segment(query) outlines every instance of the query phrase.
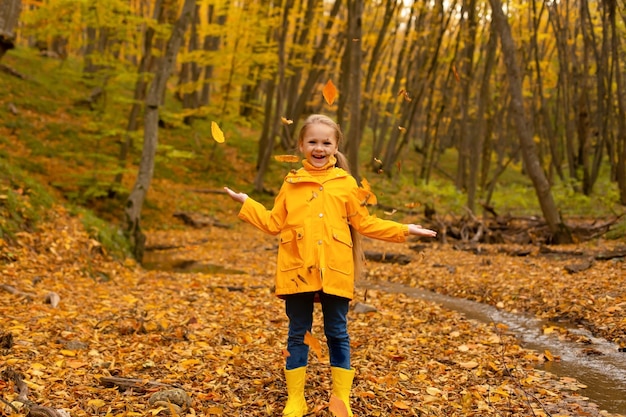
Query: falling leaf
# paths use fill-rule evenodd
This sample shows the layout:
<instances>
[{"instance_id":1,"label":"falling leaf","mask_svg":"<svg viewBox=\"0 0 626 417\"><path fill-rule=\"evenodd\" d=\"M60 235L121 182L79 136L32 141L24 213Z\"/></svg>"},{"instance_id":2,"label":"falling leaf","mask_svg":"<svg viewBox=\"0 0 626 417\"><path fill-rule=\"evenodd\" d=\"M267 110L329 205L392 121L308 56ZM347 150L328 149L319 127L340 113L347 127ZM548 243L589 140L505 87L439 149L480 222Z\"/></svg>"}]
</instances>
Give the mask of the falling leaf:
<instances>
[{"instance_id":1,"label":"falling leaf","mask_svg":"<svg viewBox=\"0 0 626 417\"><path fill-rule=\"evenodd\" d=\"M392 211L384 211L384 215L385 214L390 216L396 213L398 211L395 209L390 210Z\"/></svg>"},{"instance_id":2,"label":"falling leaf","mask_svg":"<svg viewBox=\"0 0 626 417\"><path fill-rule=\"evenodd\" d=\"M291 162L289 163L299 162L300 160L300 158L296 155L275 155L274 158L276 161L283 162Z\"/></svg>"},{"instance_id":3,"label":"falling leaf","mask_svg":"<svg viewBox=\"0 0 626 417\"><path fill-rule=\"evenodd\" d=\"M416 207L420 206L420 203L414 202L409 202L411 203L406 203L403 205L407 208L412 209Z\"/></svg>"},{"instance_id":4,"label":"falling leaf","mask_svg":"<svg viewBox=\"0 0 626 417\"><path fill-rule=\"evenodd\" d=\"M214 140L219 143L223 143L225 140L224 134L216 122L212 121L211 124L211 132Z\"/></svg>"},{"instance_id":5,"label":"falling leaf","mask_svg":"<svg viewBox=\"0 0 626 417\"><path fill-rule=\"evenodd\" d=\"M321 345L318 339L316 339L308 330L305 334L304 339L304 343L310 347L316 355L319 361L322 357L322 350Z\"/></svg>"},{"instance_id":6,"label":"falling leaf","mask_svg":"<svg viewBox=\"0 0 626 417\"><path fill-rule=\"evenodd\" d=\"M382 165L382 161L380 159L376 158L374 158L374 162L376 162L378 164Z\"/></svg>"},{"instance_id":7,"label":"falling leaf","mask_svg":"<svg viewBox=\"0 0 626 417\"><path fill-rule=\"evenodd\" d=\"M361 200L361 206L373 205L377 205L377 199L373 192L371 191L371 187L368 181L364 178L362 178L361 183L362 184L357 191L359 199Z\"/></svg>"},{"instance_id":8,"label":"falling leaf","mask_svg":"<svg viewBox=\"0 0 626 417\"><path fill-rule=\"evenodd\" d=\"M404 100L408 102L411 102L412 100L412 98L410 98L408 91L404 90L406 89L401 89L399 93L398 92L399 97L400 95L403 96Z\"/></svg>"},{"instance_id":9,"label":"falling leaf","mask_svg":"<svg viewBox=\"0 0 626 417\"><path fill-rule=\"evenodd\" d=\"M331 395L329 406L329 411L336 417L349 417L349 413L346 405L341 399L334 395Z\"/></svg>"},{"instance_id":10,"label":"falling leaf","mask_svg":"<svg viewBox=\"0 0 626 417\"><path fill-rule=\"evenodd\" d=\"M293 120L288 119L284 117L281 117L281 120L282 124L287 126L293 124Z\"/></svg>"},{"instance_id":11,"label":"falling leaf","mask_svg":"<svg viewBox=\"0 0 626 417\"><path fill-rule=\"evenodd\" d=\"M452 70L455 78L457 82L460 82L460 78L456 68L456 66L454 63L452 66Z\"/></svg>"},{"instance_id":12,"label":"falling leaf","mask_svg":"<svg viewBox=\"0 0 626 417\"><path fill-rule=\"evenodd\" d=\"M407 132L406 131L406 128L401 126L398 126L398 130L403 133Z\"/></svg>"},{"instance_id":13,"label":"falling leaf","mask_svg":"<svg viewBox=\"0 0 626 417\"><path fill-rule=\"evenodd\" d=\"M332 105L334 102L337 96L338 92L335 86L332 81L333 80L329 80L326 84L323 89L323 96L328 105Z\"/></svg>"}]
</instances>

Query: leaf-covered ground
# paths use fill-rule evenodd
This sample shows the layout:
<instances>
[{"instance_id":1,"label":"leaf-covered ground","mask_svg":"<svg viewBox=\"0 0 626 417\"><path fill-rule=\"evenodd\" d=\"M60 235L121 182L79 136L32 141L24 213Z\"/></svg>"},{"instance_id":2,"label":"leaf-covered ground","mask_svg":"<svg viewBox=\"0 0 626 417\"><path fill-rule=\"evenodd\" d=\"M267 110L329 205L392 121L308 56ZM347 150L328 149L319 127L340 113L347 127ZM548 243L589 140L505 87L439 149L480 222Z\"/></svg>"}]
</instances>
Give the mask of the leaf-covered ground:
<instances>
[{"instance_id":1,"label":"leaf-covered ground","mask_svg":"<svg viewBox=\"0 0 626 417\"><path fill-rule=\"evenodd\" d=\"M282 302L271 294L276 240L232 219L233 228L149 233L149 247L175 246L178 261L195 261L227 269L213 274L145 271L131 262L120 263L109 258L83 230L78 219L57 208L52 219L39 232L20 234L17 246L0 246L0 326L0 415L26 415L27 409L21 408L14 376L19 375L29 390L21 395L34 404L68 412L71 416L140 416L165 413L169 408L150 404L150 395L169 386L181 388L193 399L185 415L252 416L279 416L287 394L282 375L287 324ZM481 325L431 303L379 290L366 292L359 288L356 301L373 305L378 312L351 313L350 330L356 375L353 392L353 410L357 416L589 416L608 415L586 400L581 385L571 378L557 378L532 367L544 356L521 348L503 328ZM400 281L496 304L508 309L535 309L546 314L580 316L614 339L625 333L620 311L625 298L617 278L624 276L624 262L600 263L576 279L563 273L559 260L538 258L514 258L490 252L486 257L431 244L417 256L408 243L391 245L366 241L368 249L409 253L415 260L404 266L368 263L369 279ZM325 348L319 357L312 351L306 393L312 415L328 416L330 373ZM102 383L113 378L139 380L138 387L124 390ZM323 343L320 312L316 312L313 335ZM161 252L153 251L148 256L158 258Z\"/></svg>"}]
</instances>

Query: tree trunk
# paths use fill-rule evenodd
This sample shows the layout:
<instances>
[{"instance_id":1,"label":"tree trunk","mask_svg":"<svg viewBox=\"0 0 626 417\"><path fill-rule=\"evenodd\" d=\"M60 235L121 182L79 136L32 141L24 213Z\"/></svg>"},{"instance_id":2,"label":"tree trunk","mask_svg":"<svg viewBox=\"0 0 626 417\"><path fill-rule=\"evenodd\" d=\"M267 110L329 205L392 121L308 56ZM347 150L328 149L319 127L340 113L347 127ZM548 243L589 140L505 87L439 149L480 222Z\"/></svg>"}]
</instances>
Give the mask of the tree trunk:
<instances>
[{"instance_id":1,"label":"tree trunk","mask_svg":"<svg viewBox=\"0 0 626 417\"><path fill-rule=\"evenodd\" d=\"M478 179L482 164L486 158L482 158L485 139L487 132L487 120L488 108L491 103L490 96L491 79L492 71L494 67L497 47L497 37L492 23L490 27L486 53L485 62L478 100L478 108L476 116L476 127L474 135L470 139L469 166L467 207L471 212L476 213L476 196L479 182Z\"/></svg>"},{"instance_id":2,"label":"tree trunk","mask_svg":"<svg viewBox=\"0 0 626 417\"><path fill-rule=\"evenodd\" d=\"M546 222L552 235L552 242L560 244L571 243L572 237L563 223L551 193L551 189L541 165L533 139L533 132L524 112L522 86L520 70L515 57L516 49L507 18L503 12L500 0L490 0L494 23L500 38L502 50L508 76L510 94L512 98L511 105L512 116L515 123L521 146L525 166L532 181Z\"/></svg>"},{"instance_id":3,"label":"tree trunk","mask_svg":"<svg viewBox=\"0 0 626 417\"><path fill-rule=\"evenodd\" d=\"M199 105L199 91L195 88L192 90L189 89L188 84L196 86L201 74L201 67L195 60L184 62L181 66L179 81L179 87L182 87L183 92L180 93L183 109L198 109ZM194 14L192 19L187 50L191 56L197 51L199 46L198 35L198 27L200 23L200 14L199 16L200 7L198 3L194 10ZM193 121L193 116L184 116L184 124L191 125Z\"/></svg>"},{"instance_id":4,"label":"tree trunk","mask_svg":"<svg viewBox=\"0 0 626 417\"><path fill-rule=\"evenodd\" d=\"M350 54L349 89L349 105L348 105L350 117L349 128L346 137L347 147L347 156L349 161L351 174L356 178L360 180L359 169L358 151L361 141L360 121L361 113L361 80L362 46L362 24L363 0L348 0L348 15L349 25L348 42L351 42Z\"/></svg>"},{"instance_id":5,"label":"tree trunk","mask_svg":"<svg viewBox=\"0 0 626 417\"><path fill-rule=\"evenodd\" d=\"M272 113L266 113L266 116L269 120L268 129L269 135L265 144L265 148L259 151L259 167L254 182L254 189L257 191L263 191L263 179L269 165L274 146L274 139L278 134L278 130L282 124L280 120L280 112L283 106L284 94L284 88L283 83L285 78L286 58L286 38L288 30L289 20L289 11L293 6L293 0L287 0L282 11L282 19L281 26L276 30L278 63L277 83L272 88L276 90L275 111ZM273 95L267 98L271 104Z\"/></svg>"},{"instance_id":6,"label":"tree trunk","mask_svg":"<svg viewBox=\"0 0 626 417\"><path fill-rule=\"evenodd\" d=\"M118 164L120 171L117 173L109 194L111 198L116 194L115 190L122 182L128 156L133 146L133 137L139 126L139 116L143 106L141 104L144 100L146 95L147 77L151 70L153 63L152 47L155 31L153 27L147 26L145 30L142 56L138 66L138 77L135 86L133 98L133 104L130 111L124 139L120 145L120 151L118 159ZM162 0L157 0L154 7L153 19L158 22L162 13Z\"/></svg>"},{"instance_id":7,"label":"tree trunk","mask_svg":"<svg viewBox=\"0 0 626 417\"><path fill-rule=\"evenodd\" d=\"M332 8L326 21L324 28L315 48L315 52L311 60L309 71L303 86L300 88L298 98L293 106L289 110L292 112L288 115L294 122L300 119L305 111L307 102L313 94L315 86L319 82L320 78L324 72L324 67L328 59L325 53L334 24L342 2L341 0L335 0ZM295 137L296 122L289 127L292 137Z\"/></svg>"},{"instance_id":8,"label":"tree trunk","mask_svg":"<svg viewBox=\"0 0 626 417\"><path fill-rule=\"evenodd\" d=\"M626 105L624 89L623 71L620 63L624 64L624 61L620 59L620 49L621 37L617 34L616 13L616 7L615 0L609 0L609 16L611 28L612 48L612 60L614 68L617 103L617 134L615 151L616 153L616 179L618 186L621 204L626 206Z\"/></svg>"},{"instance_id":9,"label":"tree trunk","mask_svg":"<svg viewBox=\"0 0 626 417\"><path fill-rule=\"evenodd\" d=\"M14 31L17 26L21 10L21 0L3 0L0 4L0 60L7 51L14 48L15 35Z\"/></svg>"},{"instance_id":10,"label":"tree trunk","mask_svg":"<svg viewBox=\"0 0 626 417\"><path fill-rule=\"evenodd\" d=\"M183 41L186 29L193 14L196 0L185 0L179 19L175 23L167 45L164 57L157 70L147 95L145 103L144 130L144 141L141 161L136 182L125 205L125 230L129 238L136 259L141 263L145 246L145 238L140 225L142 207L154 173L154 164L158 141L158 130L159 110L169 77L173 68L180 47Z\"/></svg>"}]
</instances>

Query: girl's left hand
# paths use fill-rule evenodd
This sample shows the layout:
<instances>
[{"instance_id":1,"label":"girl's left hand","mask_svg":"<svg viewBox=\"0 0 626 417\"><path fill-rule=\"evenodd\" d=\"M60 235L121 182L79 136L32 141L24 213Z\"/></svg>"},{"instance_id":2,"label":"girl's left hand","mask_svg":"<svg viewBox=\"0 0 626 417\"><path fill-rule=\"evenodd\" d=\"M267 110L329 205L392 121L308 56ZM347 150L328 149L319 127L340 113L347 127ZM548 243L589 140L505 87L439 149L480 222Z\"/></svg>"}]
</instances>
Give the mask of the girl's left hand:
<instances>
[{"instance_id":1,"label":"girl's left hand","mask_svg":"<svg viewBox=\"0 0 626 417\"><path fill-rule=\"evenodd\" d=\"M427 237L435 237L437 236L437 232L433 230L424 228L420 225L410 224L408 226L410 234Z\"/></svg>"}]
</instances>

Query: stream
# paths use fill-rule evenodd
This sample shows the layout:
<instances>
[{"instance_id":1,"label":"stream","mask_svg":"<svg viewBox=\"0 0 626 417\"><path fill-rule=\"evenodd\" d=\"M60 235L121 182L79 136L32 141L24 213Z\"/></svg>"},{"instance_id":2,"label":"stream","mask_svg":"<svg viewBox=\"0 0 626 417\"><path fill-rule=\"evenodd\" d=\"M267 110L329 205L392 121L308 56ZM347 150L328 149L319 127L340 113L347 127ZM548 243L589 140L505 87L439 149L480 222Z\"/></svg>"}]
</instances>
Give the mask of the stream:
<instances>
[{"instance_id":1,"label":"stream","mask_svg":"<svg viewBox=\"0 0 626 417\"><path fill-rule=\"evenodd\" d=\"M488 324L499 323L506 325L509 331L517 337L521 346L540 352L547 350L553 355L560 357L560 361L547 361L537 367L560 377L572 377L588 387L580 392L601 408L611 413L626 415L626 352L620 352L617 345L592 336L589 332L578 326L561 322L556 323L540 320L530 315L504 311L492 306L461 298L452 297L429 291L386 282L380 283L361 281L359 285L364 288L376 289L394 293L403 293L409 296L438 304L449 310L459 312L469 319ZM173 262L165 253L155 254L147 253L144 259L144 269L178 272L200 272L210 274L246 274L244 271L225 268L219 265L202 263L197 261L183 261ZM572 333L590 340L591 344L586 344L560 339L554 335L544 334L543 328L551 325L566 328Z\"/></svg>"},{"instance_id":2,"label":"stream","mask_svg":"<svg viewBox=\"0 0 626 417\"><path fill-rule=\"evenodd\" d=\"M361 281L361 287L399 293L403 293L409 296L438 304L447 309L461 313L467 318L484 323L501 323L507 326L508 330L515 335L523 347L541 352L548 350L554 355L560 357L560 361L547 361L537 367L560 377L569 377L574 378L588 387L580 392L607 412L626 415L626 353L620 352L617 345L606 340L593 337L590 332L577 326L562 322L554 323L538 319L529 315L504 311L492 306L461 298L452 297L429 291L386 282L380 283ZM573 333L589 339L592 344L584 344L560 339L554 335L545 335L543 329L551 324L568 330ZM594 354L588 354L591 348Z\"/></svg>"}]
</instances>

